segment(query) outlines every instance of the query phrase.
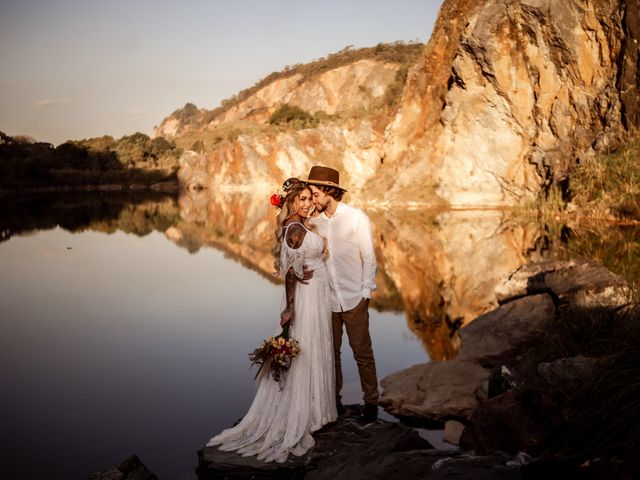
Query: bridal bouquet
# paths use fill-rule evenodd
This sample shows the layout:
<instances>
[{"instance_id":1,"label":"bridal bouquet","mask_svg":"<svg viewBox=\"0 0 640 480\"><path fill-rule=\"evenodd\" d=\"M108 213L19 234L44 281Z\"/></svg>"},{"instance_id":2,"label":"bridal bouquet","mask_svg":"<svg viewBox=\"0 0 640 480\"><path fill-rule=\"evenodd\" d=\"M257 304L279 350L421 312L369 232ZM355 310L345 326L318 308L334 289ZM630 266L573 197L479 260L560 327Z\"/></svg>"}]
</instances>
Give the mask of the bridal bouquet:
<instances>
[{"instance_id":1,"label":"bridal bouquet","mask_svg":"<svg viewBox=\"0 0 640 480\"><path fill-rule=\"evenodd\" d=\"M260 366L255 377L256 379L266 367L266 373L270 372L273 378L277 382L283 380L295 357L300 354L300 349L297 341L289 337L289 325L287 325L279 335L262 340L257 348L248 355L251 361L251 366L256 365Z\"/></svg>"}]
</instances>

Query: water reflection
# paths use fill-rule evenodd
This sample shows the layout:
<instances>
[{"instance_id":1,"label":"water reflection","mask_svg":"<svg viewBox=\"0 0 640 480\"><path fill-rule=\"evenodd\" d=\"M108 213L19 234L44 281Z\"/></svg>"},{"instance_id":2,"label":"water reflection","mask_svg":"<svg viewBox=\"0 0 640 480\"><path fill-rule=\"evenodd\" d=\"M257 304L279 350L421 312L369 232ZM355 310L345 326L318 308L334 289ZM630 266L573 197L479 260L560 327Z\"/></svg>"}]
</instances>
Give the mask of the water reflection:
<instances>
[{"instance_id":1,"label":"water reflection","mask_svg":"<svg viewBox=\"0 0 640 480\"><path fill-rule=\"evenodd\" d=\"M431 359L446 359L455 355L458 346L452 339L454 330L497 305L494 289L500 278L532 259L545 253L540 249L540 230L535 224L518 225L509 222L507 212L478 210L477 211L381 212L373 215L381 246L380 266L393 281L401 295L405 306L408 325L422 341Z\"/></svg>"},{"instance_id":2,"label":"water reflection","mask_svg":"<svg viewBox=\"0 0 640 480\"><path fill-rule=\"evenodd\" d=\"M452 338L454 330L497 305L494 288L499 279L528 261L543 254L540 228L533 223L524 225L511 223L505 211L491 211L381 210L364 206L373 222L378 263L377 289L371 305L378 310L405 310L409 327L421 341L431 359L445 359L454 356L458 347ZM218 248L274 281L272 251L274 244L275 213L265 196L202 190L185 192L179 199L180 220L165 232L176 243L192 251L207 246Z\"/></svg>"},{"instance_id":3,"label":"water reflection","mask_svg":"<svg viewBox=\"0 0 640 480\"><path fill-rule=\"evenodd\" d=\"M177 219L179 212L177 205L177 197L154 191L116 191L114 192L76 192L12 195L0 197L0 242L6 241L16 235L24 235L38 231L52 229L58 226L71 232L79 232L87 230L111 233L118 231L140 235L145 235L154 231L164 231Z\"/></svg>"},{"instance_id":4,"label":"water reflection","mask_svg":"<svg viewBox=\"0 0 640 480\"><path fill-rule=\"evenodd\" d=\"M532 222L515 221L509 211L493 210L440 210L380 209L363 205L373 222L378 263L377 289L371 305L378 311L405 312L408 327L422 343L431 359L450 359L457 351L455 330L497 305L494 290L500 278L527 262L553 257L564 258L577 255L602 261L607 267L633 281L640 277L639 229L551 228ZM12 236L60 226L73 232L88 230L111 233L119 230L139 236L158 230L177 245L193 253L208 247L214 248L275 284L280 280L273 275L273 257L275 212L266 195L203 190L185 192L178 197L152 192L101 192L3 198L0 214L0 239L7 240Z\"/></svg>"},{"instance_id":5,"label":"water reflection","mask_svg":"<svg viewBox=\"0 0 640 480\"><path fill-rule=\"evenodd\" d=\"M257 339L271 334L282 291L271 271L275 212L264 195L200 191L176 197L164 194L120 192L8 197L0 198L0 263L5 273L0 279L1 375L7 387L0 403L2 412L11 412L5 425L10 474L0 473L5 478L75 478L92 468L103 468L136 451L163 478L192 478L196 450L210 437L246 411L254 391L245 356ZM452 357L457 349L453 333L458 327L495 306L494 287L501 277L528 261L578 255L602 261L607 267L637 282L640 274L640 232L634 228L573 228L515 221L507 211L383 210L364 206L374 223L378 273L371 327L380 378L415 363ZM351 402L361 401L354 362L345 368L345 394ZM48 446L36 464L32 456L43 444Z\"/></svg>"}]
</instances>

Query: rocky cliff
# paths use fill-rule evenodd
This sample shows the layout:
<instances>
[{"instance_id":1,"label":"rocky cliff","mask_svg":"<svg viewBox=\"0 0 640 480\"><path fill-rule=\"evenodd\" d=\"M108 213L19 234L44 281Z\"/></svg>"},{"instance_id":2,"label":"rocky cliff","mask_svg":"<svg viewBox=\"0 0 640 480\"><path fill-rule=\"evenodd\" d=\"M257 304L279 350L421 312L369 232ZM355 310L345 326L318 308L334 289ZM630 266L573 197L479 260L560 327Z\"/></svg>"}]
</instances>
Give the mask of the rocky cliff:
<instances>
[{"instance_id":1,"label":"rocky cliff","mask_svg":"<svg viewBox=\"0 0 640 480\"><path fill-rule=\"evenodd\" d=\"M549 183L562 181L570 165L594 153L617 146L629 128L638 127L638 1L571 0L560 2L549 0L490 0L480 1L452 0L445 2L422 61L410 72L401 107L387 132L385 144L385 164L379 175L381 192L390 188L393 197L413 198L424 185L432 185L437 196L453 204L488 204L509 203L520 197L530 195Z\"/></svg>"},{"instance_id":2,"label":"rocky cliff","mask_svg":"<svg viewBox=\"0 0 640 480\"><path fill-rule=\"evenodd\" d=\"M263 85L230 106L208 113L194 109L186 120L169 116L157 130L156 135L175 136L181 146L194 149L181 160L180 178L184 187L214 187L224 184L276 186L285 177L305 174L311 164L321 163L339 168L351 193L377 201L413 201L433 204L474 205L512 204L519 199L533 196L549 184L562 183L571 164L616 146L640 123L638 43L640 36L640 0L482 0L445 0L429 43L416 61L405 58L404 63L364 58L311 76L291 73ZM300 129L268 127L268 119L282 104L290 104L316 115L315 121ZM387 100L402 88L399 104ZM405 85L402 66L412 64Z\"/></svg>"},{"instance_id":3,"label":"rocky cliff","mask_svg":"<svg viewBox=\"0 0 640 480\"><path fill-rule=\"evenodd\" d=\"M206 111L189 104L166 118L156 130L155 135L171 138L188 151L180 161L179 179L186 188L234 185L252 189L257 187L274 188L286 177L303 175L315 163L331 164L345 172L344 178L355 191L362 190L366 182L375 175L381 156L385 129L399 100L409 65L415 63L423 48L421 44L398 44L355 50L347 49L322 60L289 68L283 72L273 74L253 87L224 102L218 109ZM274 116L289 108L278 122Z\"/></svg>"}]
</instances>

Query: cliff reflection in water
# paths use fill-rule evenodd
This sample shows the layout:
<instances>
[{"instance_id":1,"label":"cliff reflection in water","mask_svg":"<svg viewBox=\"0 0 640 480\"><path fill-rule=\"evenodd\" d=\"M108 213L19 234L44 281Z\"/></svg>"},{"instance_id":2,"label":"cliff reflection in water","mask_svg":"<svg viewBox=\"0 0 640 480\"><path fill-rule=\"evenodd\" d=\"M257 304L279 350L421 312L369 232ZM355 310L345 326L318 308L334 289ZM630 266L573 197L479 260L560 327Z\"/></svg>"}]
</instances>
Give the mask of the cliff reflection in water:
<instances>
[{"instance_id":1,"label":"cliff reflection in water","mask_svg":"<svg viewBox=\"0 0 640 480\"><path fill-rule=\"evenodd\" d=\"M500 278L540 254L540 233L536 225L519 225L508 222L504 211L379 210L364 207L373 222L378 263L377 288L371 305L378 310L406 311L408 326L421 340L431 359L446 359L455 355L457 348L454 332L460 326L496 306L494 288ZM272 250L274 245L275 211L268 202L267 195L252 195L244 193L225 193L202 190L185 192L179 199L180 219L165 232L169 239L193 252L206 245L220 249L270 280L279 281L273 274Z\"/></svg>"},{"instance_id":2,"label":"cliff reflection in water","mask_svg":"<svg viewBox=\"0 0 640 480\"><path fill-rule=\"evenodd\" d=\"M377 289L371 305L379 311L405 311L409 328L421 341L431 359L445 359L454 356L457 349L455 330L496 306L495 287L502 277L527 262L550 258L584 257L598 261L636 285L640 280L640 231L636 228L589 229L584 226L555 228L512 220L509 211L489 210L437 210L383 209L364 207L373 221L378 266ZM118 231L144 236L154 231L162 232L169 240L193 253L204 247L214 247L274 283L281 282L273 273L273 251L276 210L268 203L268 194L228 193L204 190L186 192L179 196L148 192L92 192L3 197L0 212L0 242L15 236L60 227L73 232L92 231L111 233Z\"/></svg>"},{"instance_id":3,"label":"cliff reflection in water","mask_svg":"<svg viewBox=\"0 0 640 480\"><path fill-rule=\"evenodd\" d=\"M393 282L403 301L409 328L420 338L431 359L441 360L453 357L459 346L454 335L458 328L496 306L495 287L502 277L541 254L539 229L535 224L521 225L508 222L506 212L481 210L451 211L374 211L369 212L374 221L379 253L379 267Z\"/></svg>"}]
</instances>

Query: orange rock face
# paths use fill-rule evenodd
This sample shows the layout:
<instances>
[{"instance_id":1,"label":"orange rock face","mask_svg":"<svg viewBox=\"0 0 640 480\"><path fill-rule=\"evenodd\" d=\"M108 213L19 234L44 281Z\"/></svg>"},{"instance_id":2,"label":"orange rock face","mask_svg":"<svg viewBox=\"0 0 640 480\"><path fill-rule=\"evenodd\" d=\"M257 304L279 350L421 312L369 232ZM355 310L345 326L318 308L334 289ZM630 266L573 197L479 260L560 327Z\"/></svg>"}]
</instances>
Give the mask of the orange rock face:
<instances>
[{"instance_id":1,"label":"orange rock face","mask_svg":"<svg viewBox=\"0 0 640 480\"><path fill-rule=\"evenodd\" d=\"M232 184L253 188L277 186L285 177L304 176L312 164L325 164L339 169L350 192L379 204L410 202L434 205L485 206L507 205L536 195L543 188L563 181L571 164L616 146L640 124L638 85L640 78L638 65L640 32L639 0L481 0L445 0L431 38L421 58L410 68L397 109L384 108L386 94L397 80L398 64L363 59L307 78L297 74L274 81L210 121L200 111L196 128L169 116L155 133L163 135L183 135L185 149L198 139L204 139L205 148L187 154L181 163L180 178L184 187L213 187ZM284 103L317 115L315 122L294 128L275 128L267 125L268 118Z\"/></svg>"},{"instance_id":2,"label":"orange rock face","mask_svg":"<svg viewBox=\"0 0 640 480\"><path fill-rule=\"evenodd\" d=\"M532 196L547 184L560 181L576 160L617 145L626 132L622 111L619 61L621 54L632 55L630 48L621 53L621 44L637 41L624 25L625 9L637 8L637 2L600 1L490 0L479 2L452 0L443 5L436 27L423 59L410 73L401 108L389 129L384 153L386 161L378 176L382 190L399 199L415 198L422 187L429 186L438 197L454 205L486 205L509 204L523 197ZM637 58L630 63L637 69Z\"/></svg>"}]
</instances>

